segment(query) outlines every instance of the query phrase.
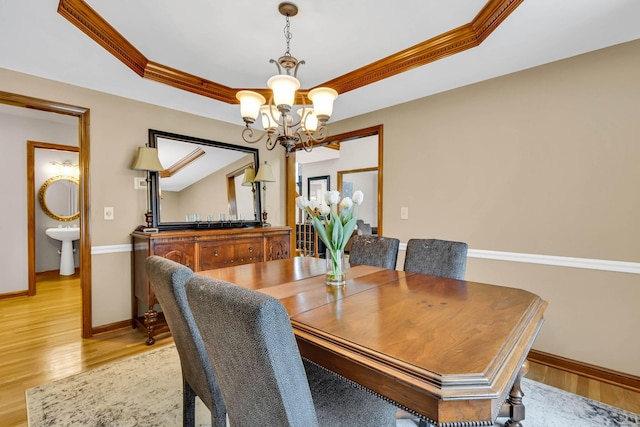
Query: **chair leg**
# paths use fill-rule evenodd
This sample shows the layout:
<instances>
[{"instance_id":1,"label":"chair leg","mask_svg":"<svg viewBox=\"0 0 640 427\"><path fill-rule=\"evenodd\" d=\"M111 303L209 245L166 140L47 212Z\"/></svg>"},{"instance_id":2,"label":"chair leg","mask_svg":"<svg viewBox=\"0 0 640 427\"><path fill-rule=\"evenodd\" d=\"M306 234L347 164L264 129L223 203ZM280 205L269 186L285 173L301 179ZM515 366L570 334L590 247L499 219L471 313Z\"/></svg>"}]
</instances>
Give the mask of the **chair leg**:
<instances>
[{"instance_id":1,"label":"chair leg","mask_svg":"<svg viewBox=\"0 0 640 427\"><path fill-rule=\"evenodd\" d=\"M186 380L183 379L183 427L195 427L195 400L196 394Z\"/></svg>"}]
</instances>

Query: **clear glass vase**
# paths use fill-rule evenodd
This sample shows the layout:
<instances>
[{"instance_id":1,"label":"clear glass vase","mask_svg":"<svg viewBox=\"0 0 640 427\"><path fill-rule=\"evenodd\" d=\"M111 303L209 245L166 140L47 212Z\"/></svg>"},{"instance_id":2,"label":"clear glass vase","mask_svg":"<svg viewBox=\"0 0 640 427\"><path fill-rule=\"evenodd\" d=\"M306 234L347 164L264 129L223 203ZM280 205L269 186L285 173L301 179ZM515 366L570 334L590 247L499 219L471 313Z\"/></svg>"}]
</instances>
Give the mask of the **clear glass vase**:
<instances>
[{"instance_id":1,"label":"clear glass vase","mask_svg":"<svg viewBox=\"0 0 640 427\"><path fill-rule=\"evenodd\" d=\"M345 262L342 250L333 251L327 248L326 253L326 274L325 283L330 286L342 286L346 284Z\"/></svg>"}]
</instances>

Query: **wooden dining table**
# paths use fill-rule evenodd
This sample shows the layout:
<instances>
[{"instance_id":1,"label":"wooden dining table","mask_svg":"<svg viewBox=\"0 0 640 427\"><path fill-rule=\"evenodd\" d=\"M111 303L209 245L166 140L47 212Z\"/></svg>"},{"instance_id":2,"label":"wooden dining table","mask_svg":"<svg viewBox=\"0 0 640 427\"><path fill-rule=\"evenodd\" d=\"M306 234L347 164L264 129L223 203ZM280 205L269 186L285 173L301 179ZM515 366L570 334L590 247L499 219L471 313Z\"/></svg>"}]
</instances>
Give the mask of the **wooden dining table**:
<instances>
[{"instance_id":1,"label":"wooden dining table","mask_svg":"<svg viewBox=\"0 0 640 427\"><path fill-rule=\"evenodd\" d=\"M526 372L526 357L542 325L546 302L536 295L521 289L444 278L362 265L349 265L346 285L339 287L325 285L326 260L312 257L296 257L287 259L201 271L197 274L219 279L268 294L280 300L288 312L297 342L302 356L343 376L391 401L399 407L437 426L492 426L497 417L508 416L508 426L520 426L524 416L524 403L519 381Z\"/></svg>"}]
</instances>

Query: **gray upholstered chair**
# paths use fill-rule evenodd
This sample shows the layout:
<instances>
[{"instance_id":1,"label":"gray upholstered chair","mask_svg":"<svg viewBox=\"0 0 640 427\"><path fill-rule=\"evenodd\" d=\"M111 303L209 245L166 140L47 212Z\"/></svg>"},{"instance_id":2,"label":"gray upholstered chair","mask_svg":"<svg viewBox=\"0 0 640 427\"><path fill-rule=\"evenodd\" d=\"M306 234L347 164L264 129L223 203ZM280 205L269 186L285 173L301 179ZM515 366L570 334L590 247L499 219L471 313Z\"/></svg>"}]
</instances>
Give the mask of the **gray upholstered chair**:
<instances>
[{"instance_id":1,"label":"gray upholstered chair","mask_svg":"<svg viewBox=\"0 0 640 427\"><path fill-rule=\"evenodd\" d=\"M465 275L468 246L466 243L434 239L410 239L407 244L404 265L404 271L455 279L463 280Z\"/></svg>"},{"instance_id":2,"label":"gray upholstered chair","mask_svg":"<svg viewBox=\"0 0 640 427\"><path fill-rule=\"evenodd\" d=\"M226 426L226 408L209 358L187 302L184 286L186 281L194 274L190 269L176 262L157 256L150 256L145 261L145 268L153 291L159 301L179 354L183 379L183 426L195 426L195 395L199 397L211 412L211 422L213 427L221 427Z\"/></svg>"},{"instance_id":3,"label":"gray upholstered chair","mask_svg":"<svg viewBox=\"0 0 640 427\"><path fill-rule=\"evenodd\" d=\"M399 239L370 235L357 235L352 237L352 243L349 258L349 263L358 264L362 264L395 270L396 266L399 246Z\"/></svg>"},{"instance_id":4,"label":"gray upholstered chair","mask_svg":"<svg viewBox=\"0 0 640 427\"><path fill-rule=\"evenodd\" d=\"M370 224L369 223L365 223L362 219L358 219L357 222L357 230L359 235L372 235L372 228Z\"/></svg>"},{"instance_id":5,"label":"gray upholstered chair","mask_svg":"<svg viewBox=\"0 0 640 427\"><path fill-rule=\"evenodd\" d=\"M301 358L287 312L278 299L259 292L203 276L194 275L186 284L187 297L215 371L226 403L230 426L291 426L298 427L329 426L395 426L396 407L333 373Z\"/></svg>"}]
</instances>

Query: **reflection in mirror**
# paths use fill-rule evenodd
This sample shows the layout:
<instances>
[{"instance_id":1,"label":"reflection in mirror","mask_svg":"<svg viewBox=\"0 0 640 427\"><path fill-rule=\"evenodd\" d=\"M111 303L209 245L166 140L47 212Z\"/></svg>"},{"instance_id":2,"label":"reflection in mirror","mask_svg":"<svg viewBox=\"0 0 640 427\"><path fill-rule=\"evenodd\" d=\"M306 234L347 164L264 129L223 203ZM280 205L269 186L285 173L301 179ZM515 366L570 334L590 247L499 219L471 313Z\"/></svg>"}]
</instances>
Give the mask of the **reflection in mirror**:
<instances>
[{"instance_id":1,"label":"reflection in mirror","mask_svg":"<svg viewBox=\"0 0 640 427\"><path fill-rule=\"evenodd\" d=\"M343 197L352 197L354 191L359 190L370 197L365 197L358 210L358 219L362 220L365 224L369 224L373 234L377 234L378 222L378 209L376 196L378 193L378 167L341 171L337 171L338 189Z\"/></svg>"},{"instance_id":2,"label":"reflection in mirror","mask_svg":"<svg viewBox=\"0 0 640 427\"><path fill-rule=\"evenodd\" d=\"M310 177L306 180L308 180L308 200L313 203L322 204L324 203L324 194L330 190L330 178L329 174L324 176Z\"/></svg>"},{"instance_id":3,"label":"reflection in mirror","mask_svg":"<svg viewBox=\"0 0 640 427\"><path fill-rule=\"evenodd\" d=\"M258 163L258 150L204 139L150 130L149 137L149 145L158 149L159 160L165 169L160 172L152 172L150 187L154 225L160 229L177 229L235 227L253 226L259 224L260 200L255 194L254 186L242 185L245 180L245 171L255 168Z\"/></svg>"},{"instance_id":4,"label":"reflection in mirror","mask_svg":"<svg viewBox=\"0 0 640 427\"><path fill-rule=\"evenodd\" d=\"M38 194L39 203L44 213L55 220L66 222L78 219L80 215L79 208L79 180L73 177L67 176L55 176L44 182L40 188Z\"/></svg>"}]
</instances>

